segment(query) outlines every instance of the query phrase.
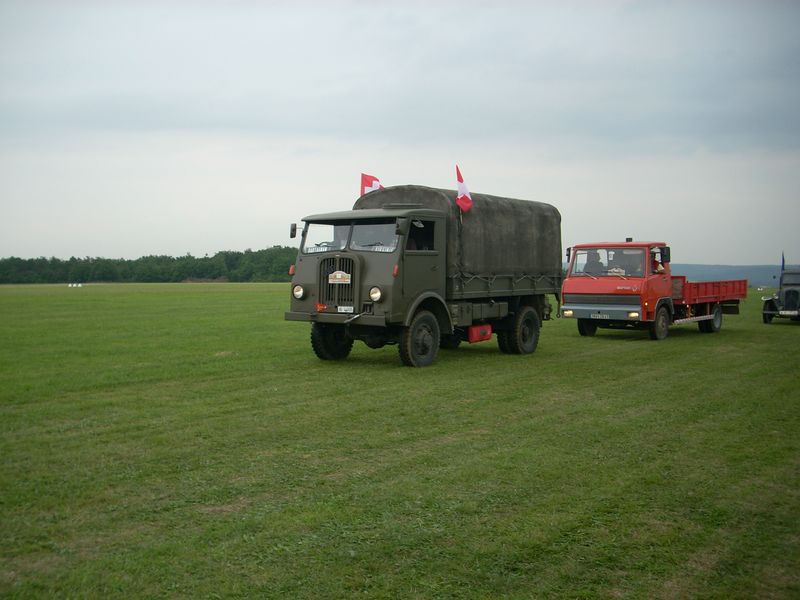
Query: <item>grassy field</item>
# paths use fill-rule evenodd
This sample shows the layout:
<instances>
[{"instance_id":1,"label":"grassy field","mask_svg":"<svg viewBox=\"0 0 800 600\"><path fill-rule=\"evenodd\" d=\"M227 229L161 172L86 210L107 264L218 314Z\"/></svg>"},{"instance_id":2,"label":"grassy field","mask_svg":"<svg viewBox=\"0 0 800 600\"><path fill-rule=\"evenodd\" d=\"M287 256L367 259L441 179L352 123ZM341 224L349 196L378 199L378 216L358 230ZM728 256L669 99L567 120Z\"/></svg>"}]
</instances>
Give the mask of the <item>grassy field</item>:
<instances>
[{"instance_id":1,"label":"grassy field","mask_svg":"<svg viewBox=\"0 0 800 600\"><path fill-rule=\"evenodd\" d=\"M800 598L800 381L797 358L800 324L782 321L763 326L756 293L717 335L702 335L692 325L671 330L668 340L652 343L644 332L599 332L596 338L579 338L573 321L546 322L535 355L504 356L493 341L443 353L430 369L403 368L395 346L373 351L358 343L348 361L321 362L311 353L308 325L281 320L288 303L287 284L5 286L0 295L0 597L335 597Z\"/></svg>"}]
</instances>

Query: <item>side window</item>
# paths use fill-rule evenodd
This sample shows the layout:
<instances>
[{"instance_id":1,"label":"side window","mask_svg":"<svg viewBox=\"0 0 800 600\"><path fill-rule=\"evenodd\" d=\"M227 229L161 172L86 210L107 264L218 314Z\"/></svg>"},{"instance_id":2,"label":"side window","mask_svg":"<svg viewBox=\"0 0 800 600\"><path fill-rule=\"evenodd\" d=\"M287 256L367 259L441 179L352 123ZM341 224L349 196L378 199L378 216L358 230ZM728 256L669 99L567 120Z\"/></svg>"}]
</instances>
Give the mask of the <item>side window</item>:
<instances>
[{"instance_id":1,"label":"side window","mask_svg":"<svg viewBox=\"0 0 800 600\"><path fill-rule=\"evenodd\" d=\"M413 219L410 227L406 245L406 249L410 251L431 251L436 250L434 241L435 239L434 233L435 221L425 221L417 219Z\"/></svg>"},{"instance_id":2,"label":"side window","mask_svg":"<svg viewBox=\"0 0 800 600\"><path fill-rule=\"evenodd\" d=\"M574 273L578 274L584 272L586 263L587 255L585 251L580 250L576 252L572 269Z\"/></svg>"}]
</instances>

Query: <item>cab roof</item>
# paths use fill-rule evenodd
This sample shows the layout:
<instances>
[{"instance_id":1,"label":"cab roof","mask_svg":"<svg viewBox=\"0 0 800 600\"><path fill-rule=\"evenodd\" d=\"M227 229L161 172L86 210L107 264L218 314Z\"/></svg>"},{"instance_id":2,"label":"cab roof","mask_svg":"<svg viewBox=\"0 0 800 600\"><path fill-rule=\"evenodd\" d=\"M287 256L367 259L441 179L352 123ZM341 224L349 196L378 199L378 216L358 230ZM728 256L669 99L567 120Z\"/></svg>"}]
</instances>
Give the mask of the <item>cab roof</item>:
<instances>
[{"instance_id":1,"label":"cab roof","mask_svg":"<svg viewBox=\"0 0 800 600\"><path fill-rule=\"evenodd\" d=\"M575 244L573 248L635 248L656 246L659 247L666 246L666 243L662 241L633 241L631 242L607 242L587 243Z\"/></svg>"},{"instance_id":2,"label":"cab roof","mask_svg":"<svg viewBox=\"0 0 800 600\"><path fill-rule=\"evenodd\" d=\"M302 220L308 222L314 222L351 221L371 219L393 219L401 217L444 217L444 213L438 210L427 208L421 205L397 205L384 208L372 209L362 209L318 214L306 216Z\"/></svg>"}]
</instances>

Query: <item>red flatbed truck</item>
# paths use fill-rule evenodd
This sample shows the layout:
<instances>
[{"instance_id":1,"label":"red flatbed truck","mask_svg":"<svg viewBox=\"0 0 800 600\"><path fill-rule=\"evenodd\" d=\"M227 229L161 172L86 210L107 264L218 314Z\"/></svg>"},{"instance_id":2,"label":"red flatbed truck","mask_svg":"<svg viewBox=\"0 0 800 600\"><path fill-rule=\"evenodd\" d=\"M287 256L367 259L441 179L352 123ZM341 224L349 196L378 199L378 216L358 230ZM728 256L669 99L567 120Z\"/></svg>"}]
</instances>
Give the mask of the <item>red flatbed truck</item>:
<instances>
[{"instance_id":1,"label":"red flatbed truck","mask_svg":"<svg viewBox=\"0 0 800 600\"><path fill-rule=\"evenodd\" d=\"M690 282L683 276L670 274L670 248L663 242L634 241L629 238L624 242L609 242L577 245L567 250L568 272L562 286L562 305L559 311L562 317L576 319L580 336L593 336L598 328L624 328L647 329L652 340L666 339L670 326L696 321L702 333L713 333L721 330L723 314L739 314L739 301L747 296L747 280L736 280L701 282Z\"/></svg>"}]
</instances>

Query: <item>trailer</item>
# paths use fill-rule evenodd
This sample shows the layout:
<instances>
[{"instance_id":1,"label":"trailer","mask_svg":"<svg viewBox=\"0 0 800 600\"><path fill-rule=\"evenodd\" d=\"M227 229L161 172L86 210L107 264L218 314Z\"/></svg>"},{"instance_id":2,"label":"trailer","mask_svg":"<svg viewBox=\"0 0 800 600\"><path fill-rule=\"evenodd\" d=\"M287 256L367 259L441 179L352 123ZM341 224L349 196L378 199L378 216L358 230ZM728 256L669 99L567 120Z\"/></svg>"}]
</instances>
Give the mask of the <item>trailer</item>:
<instances>
[{"instance_id":1,"label":"trailer","mask_svg":"<svg viewBox=\"0 0 800 600\"><path fill-rule=\"evenodd\" d=\"M562 304L559 316L576 319L579 335L594 336L598 328L612 329L619 328L647 329L652 340L661 340L667 337L670 326L696 322L702 333L717 333L722 327L723 314L738 314L740 301L747 296L747 280L689 282L685 276L671 274L670 261L671 249L663 242L635 242L630 238L624 242L609 242L590 244L579 244L567 250L568 272L562 286Z\"/></svg>"}]
</instances>

